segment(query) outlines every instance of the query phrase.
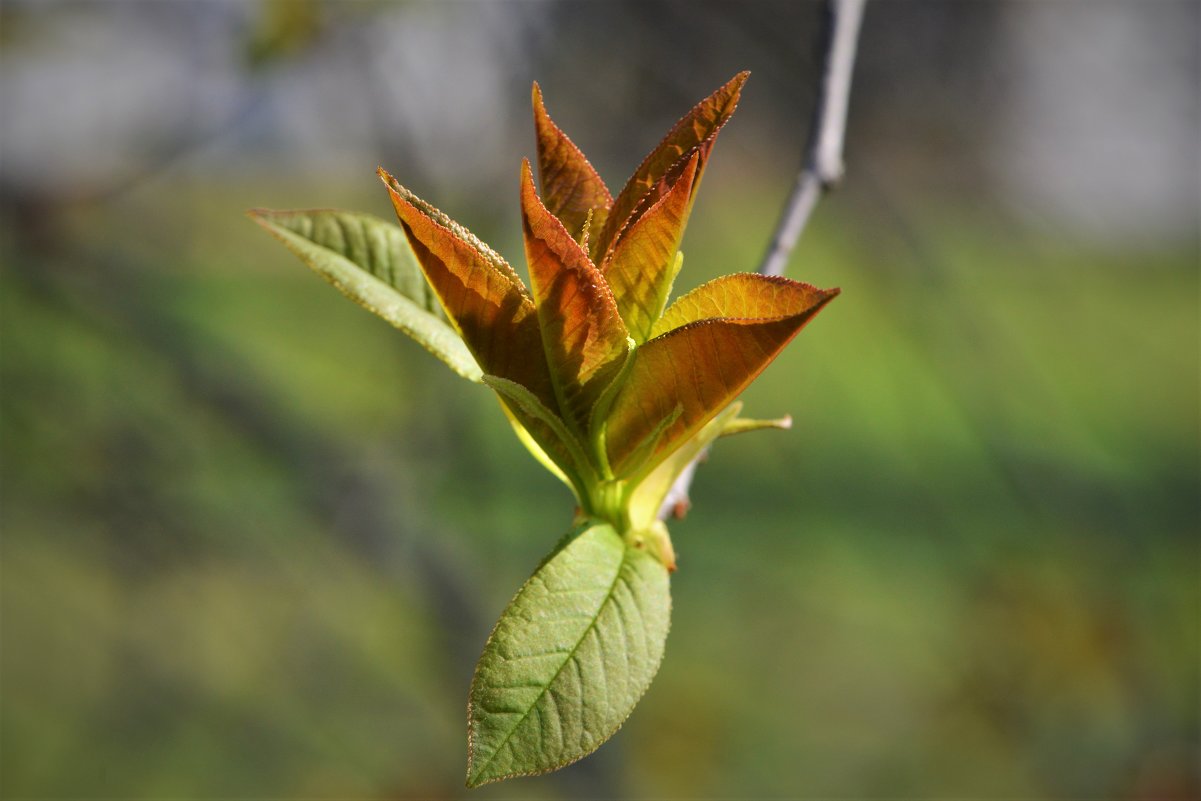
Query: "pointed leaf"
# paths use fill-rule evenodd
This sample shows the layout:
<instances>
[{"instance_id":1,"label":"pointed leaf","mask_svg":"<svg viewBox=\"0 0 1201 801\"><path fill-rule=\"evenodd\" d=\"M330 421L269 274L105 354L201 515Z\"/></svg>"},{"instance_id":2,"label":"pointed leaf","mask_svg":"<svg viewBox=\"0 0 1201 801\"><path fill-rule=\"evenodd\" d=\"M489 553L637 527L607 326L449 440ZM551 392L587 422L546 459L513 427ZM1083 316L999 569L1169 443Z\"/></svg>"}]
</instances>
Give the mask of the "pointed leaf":
<instances>
[{"instance_id":1,"label":"pointed leaf","mask_svg":"<svg viewBox=\"0 0 1201 801\"><path fill-rule=\"evenodd\" d=\"M460 336L446 321L422 274L401 228L369 215L332 210L277 211L258 209L249 212L252 219L279 240L308 266L348 297L403 331L461 375L473 381L480 381L481 371Z\"/></svg>"},{"instance_id":2,"label":"pointed leaf","mask_svg":"<svg viewBox=\"0 0 1201 801\"><path fill-rule=\"evenodd\" d=\"M467 784L472 787L509 777L546 772L567 765L594 751L620 727L649 685L661 661L669 625L670 602L668 574L663 565L646 551L629 547L611 526L590 521L535 572L508 606L493 631L476 668L469 699L469 754Z\"/></svg>"},{"instance_id":3,"label":"pointed leaf","mask_svg":"<svg viewBox=\"0 0 1201 801\"><path fill-rule=\"evenodd\" d=\"M675 276L676 256L686 223L694 181L699 163L699 155L694 153L680 177L662 198L630 226L603 267L604 275L611 288L621 316L635 341L640 344L650 338L652 326L663 312Z\"/></svg>"},{"instance_id":4,"label":"pointed leaf","mask_svg":"<svg viewBox=\"0 0 1201 801\"><path fill-rule=\"evenodd\" d=\"M388 190L404 231L423 270L447 314L484 372L511 380L526 387L544 403L554 407L554 395L545 361L537 356L541 350L541 338L534 304L519 277L505 261L468 231L400 185L393 177L381 169L380 174Z\"/></svg>"},{"instance_id":5,"label":"pointed leaf","mask_svg":"<svg viewBox=\"0 0 1201 801\"><path fill-rule=\"evenodd\" d=\"M590 213L607 211L612 203L612 196L603 181L581 151L551 119L544 106L541 89L535 81L532 93L540 183L546 208L560 220L572 235L578 237L583 229Z\"/></svg>"},{"instance_id":6,"label":"pointed leaf","mask_svg":"<svg viewBox=\"0 0 1201 801\"><path fill-rule=\"evenodd\" d=\"M529 163L524 161L522 172L522 193L523 229L531 283L542 332L542 342L554 387L564 419L571 421L581 433L587 431L589 415L596 400L612 380L627 354L627 333L607 284L580 245L545 207L536 194Z\"/></svg>"},{"instance_id":7,"label":"pointed leaf","mask_svg":"<svg viewBox=\"0 0 1201 801\"><path fill-rule=\"evenodd\" d=\"M718 132L735 110L742 87L750 73L743 71L698 104L676 123L663 140L642 162L612 204L600 235L594 238L593 253L604 255L612 248L623 229L630 225L663 195L680 176L694 152L699 154L699 164L691 193L694 197L708 157Z\"/></svg>"},{"instance_id":8,"label":"pointed leaf","mask_svg":"<svg viewBox=\"0 0 1201 801\"><path fill-rule=\"evenodd\" d=\"M715 318L754 319L769 319L791 315L821 300L831 292L836 295L838 290L820 290L808 284L782 277L764 276L757 273L733 273L706 282L676 300L656 322L652 330L652 336L656 337L691 323Z\"/></svg>"},{"instance_id":9,"label":"pointed leaf","mask_svg":"<svg viewBox=\"0 0 1201 801\"><path fill-rule=\"evenodd\" d=\"M722 428L720 436L724 437L766 429L788 430L792 428L793 421L791 415L785 415L784 417L775 419L761 419L737 418L730 421Z\"/></svg>"},{"instance_id":10,"label":"pointed leaf","mask_svg":"<svg viewBox=\"0 0 1201 801\"><path fill-rule=\"evenodd\" d=\"M821 290L786 279L763 279L778 285L775 295L761 297L761 306L731 304L732 309L742 312L758 310L756 317L706 319L684 325L645 343L636 353L635 360L607 422L606 439L610 461L617 475L644 471L673 451L730 402L766 367L793 337L838 292ZM662 438L654 454L647 464L634 464L629 458L635 448L678 403L684 410Z\"/></svg>"}]
</instances>

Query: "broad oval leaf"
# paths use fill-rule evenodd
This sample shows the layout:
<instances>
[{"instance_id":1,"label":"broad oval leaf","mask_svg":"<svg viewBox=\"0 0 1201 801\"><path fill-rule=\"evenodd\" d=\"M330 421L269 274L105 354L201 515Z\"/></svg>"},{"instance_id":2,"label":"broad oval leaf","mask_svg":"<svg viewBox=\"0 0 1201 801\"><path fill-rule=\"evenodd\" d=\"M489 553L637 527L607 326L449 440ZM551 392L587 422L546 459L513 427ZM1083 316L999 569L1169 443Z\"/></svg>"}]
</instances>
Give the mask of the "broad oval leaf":
<instances>
[{"instance_id":1,"label":"broad oval leaf","mask_svg":"<svg viewBox=\"0 0 1201 801\"><path fill-rule=\"evenodd\" d=\"M610 462L617 475L644 474L697 431L741 393L817 312L837 294L839 290L822 290L789 279L760 277L747 285L760 289L770 286L771 292L749 292L736 303L731 299L726 307L742 315L692 321L653 339L639 348L623 389L617 397L606 425L606 440ZM650 458L636 463L630 458L637 447L677 405L683 408L678 418L664 433ZM689 297L701 292L702 286L676 303L690 307Z\"/></svg>"},{"instance_id":2,"label":"broad oval leaf","mask_svg":"<svg viewBox=\"0 0 1201 801\"><path fill-rule=\"evenodd\" d=\"M473 381L481 380L482 372L460 336L446 321L400 228L370 215L332 210L308 210L278 211L257 209L248 212L252 219L280 241L308 266L351 299L407 334L461 375Z\"/></svg>"},{"instance_id":3,"label":"broad oval leaf","mask_svg":"<svg viewBox=\"0 0 1201 801\"><path fill-rule=\"evenodd\" d=\"M692 190L694 196L718 132L733 114L749 72L740 73L695 106L677 122L664 138L639 166L613 202L599 236L594 238L592 247L600 262L615 244L621 233L664 194L678 178L694 153L699 155L699 163Z\"/></svg>"},{"instance_id":4,"label":"broad oval leaf","mask_svg":"<svg viewBox=\"0 0 1201 801\"><path fill-rule=\"evenodd\" d=\"M416 258L447 314L483 371L521 384L537 396L541 402L553 408L556 402L545 359L535 357L542 349L536 309L525 287L507 262L464 228L399 184L391 175L381 169L380 173Z\"/></svg>"},{"instance_id":5,"label":"broad oval leaf","mask_svg":"<svg viewBox=\"0 0 1201 801\"><path fill-rule=\"evenodd\" d=\"M545 108L540 87L535 81L532 92L538 166L543 199L548 210L558 218L573 236L579 237L591 212L594 224L599 224L599 215L607 211L612 203L612 196L601 178L581 151L551 119Z\"/></svg>"},{"instance_id":6,"label":"broad oval leaf","mask_svg":"<svg viewBox=\"0 0 1201 801\"><path fill-rule=\"evenodd\" d=\"M542 203L536 194L529 162L523 161L521 191L523 231L531 284L542 334L542 345L563 418L582 436L586 434L593 406L620 369L627 354L627 333L608 285L582 247Z\"/></svg>"},{"instance_id":7,"label":"broad oval leaf","mask_svg":"<svg viewBox=\"0 0 1201 801\"><path fill-rule=\"evenodd\" d=\"M470 693L467 785L471 787L510 777L542 773L570 764L595 750L617 731L648 687L662 659L670 618L669 578L666 568L649 552L628 546L611 526L593 521L584 523L576 535L549 558L525 584L497 622L477 666Z\"/></svg>"}]
</instances>

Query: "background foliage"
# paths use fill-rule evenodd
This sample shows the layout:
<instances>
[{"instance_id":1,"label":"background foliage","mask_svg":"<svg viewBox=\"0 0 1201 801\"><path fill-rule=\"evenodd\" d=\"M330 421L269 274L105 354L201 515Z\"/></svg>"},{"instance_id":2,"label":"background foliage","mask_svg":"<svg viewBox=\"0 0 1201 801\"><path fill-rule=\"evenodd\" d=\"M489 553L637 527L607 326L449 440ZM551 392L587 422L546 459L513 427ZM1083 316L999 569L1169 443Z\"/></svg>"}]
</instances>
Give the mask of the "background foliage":
<instances>
[{"instance_id":1,"label":"background foliage","mask_svg":"<svg viewBox=\"0 0 1201 801\"><path fill-rule=\"evenodd\" d=\"M247 206L339 206L391 214L373 171L381 163L520 264L516 169L534 147L525 101L536 77L554 115L612 181L627 173L693 99L742 67L753 71L737 120L723 133L686 238L681 289L757 263L796 164L768 160L787 141L799 152L813 83L817 6L791 3L6 2L0 14L0 434L3 452L0 563L0 793L5 797L459 797L462 780L463 698L481 642L511 592L568 523L569 495L516 445L492 398L458 381L418 347L334 293L241 217ZM1196 3L905 2L869 6L852 102L847 185L820 208L789 274L845 293L745 396L753 416L795 415L793 432L722 441L695 483L695 513L673 529L680 560L668 661L621 737L561 775L521 783L522 797L1195 797L1198 738L1198 219ZM511 797L503 785L471 797Z\"/></svg>"}]
</instances>

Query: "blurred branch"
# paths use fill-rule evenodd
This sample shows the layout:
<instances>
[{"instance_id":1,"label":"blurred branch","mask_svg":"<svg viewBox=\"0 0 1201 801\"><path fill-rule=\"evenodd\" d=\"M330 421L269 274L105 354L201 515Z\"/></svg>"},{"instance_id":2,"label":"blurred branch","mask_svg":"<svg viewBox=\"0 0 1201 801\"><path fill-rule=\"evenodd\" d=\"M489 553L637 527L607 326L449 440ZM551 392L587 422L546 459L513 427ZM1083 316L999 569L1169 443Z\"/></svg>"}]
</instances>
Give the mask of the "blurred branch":
<instances>
[{"instance_id":1,"label":"blurred branch","mask_svg":"<svg viewBox=\"0 0 1201 801\"><path fill-rule=\"evenodd\" d=\"M849 97L858 39L866 0L826 0L824 7L825 21L822 40L823 70L803 164L784 207L759 270L762 275L778 276L783 274L789 258L806 226L817 201L840 181L844 172L843 153ZM683 471L671 488L659 512L661 520L671 516L682 517L690 506L689 489L698 464L705 456L704 452Z\"/></svg>"},{"instance_id":2,"label":"blurred branch","mask_svg":"<svg viewBox=\"0 0 1201 801\"><path fill-rule=\"evenodd\" d=\"M782 275L792 251L795 247L818 200L839 182L844 172L843 149L850 89L859 31L866 0L827 0L825 7L824 46L826 57L804 162L792 191L786 202L759 272L771 276Z\"/></svg>"}]
</instances>

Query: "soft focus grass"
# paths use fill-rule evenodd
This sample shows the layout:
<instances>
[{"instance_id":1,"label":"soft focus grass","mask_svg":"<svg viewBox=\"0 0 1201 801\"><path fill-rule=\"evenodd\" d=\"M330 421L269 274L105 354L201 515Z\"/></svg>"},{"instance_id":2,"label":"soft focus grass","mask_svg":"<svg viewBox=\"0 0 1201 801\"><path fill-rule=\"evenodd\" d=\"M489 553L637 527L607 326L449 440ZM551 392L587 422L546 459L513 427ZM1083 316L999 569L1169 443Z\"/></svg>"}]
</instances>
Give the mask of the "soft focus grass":
<instances>
[{"instance_id":1,"label":"soft focus grass","mask_svg":"<svg viewBox=\"0 0 1201 801\"><path fill-rule=\"evenodd\" d=\"M852 195L824 209L793 266L792 276L845 291L745 396L750 414L795 416L792 432L751 434L720 443L696 483L694 514L672 527L681 562L667 660L648 696L613 744L562 776L476 791L478 798L609 793L679 797L889 796L1124 797L1189 791L1197 732L1197 273L1190 244L1151 253L1104 252L971 209L927 203L890 218ZM167 197L154 189L55 217L55 245L7 231L2 273L3 513L0 793L7 797L455 797L461 792L466 682L495 615L571 517L570 497L517 446L489 393L452 376L416 346L344 300L238 216L239 208L306 193L294 187L234 188L225 183ZM682 290L718 273L752 266L772 220L772 202L746 183L699 210L687 237ZM520 262L515 225L479 225L466 209L449 209ZM350 197L345 204L380 211L379 198Z\"/></svg>"}]
</instances>

